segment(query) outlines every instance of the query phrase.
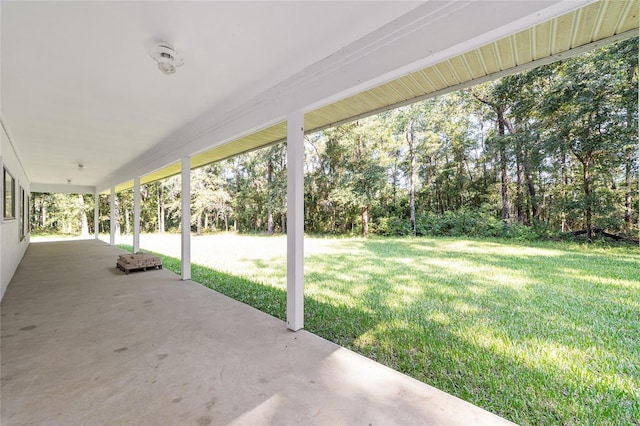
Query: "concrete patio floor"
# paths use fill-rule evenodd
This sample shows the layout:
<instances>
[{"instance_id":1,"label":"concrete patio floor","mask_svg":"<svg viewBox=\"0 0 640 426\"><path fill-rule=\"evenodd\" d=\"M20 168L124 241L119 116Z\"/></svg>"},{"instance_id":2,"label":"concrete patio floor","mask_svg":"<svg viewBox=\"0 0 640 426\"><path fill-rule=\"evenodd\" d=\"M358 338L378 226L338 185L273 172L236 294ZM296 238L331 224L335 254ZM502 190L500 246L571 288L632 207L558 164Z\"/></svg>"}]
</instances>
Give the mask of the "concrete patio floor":
<instances>
[{"instance_id":1,"label":"concrete patio floor","mask_svg":"<svg viewBox=\"0 0 640 426\"><path fill-rule=\"evenodd\" d=\"M190 281L182 282L175 274L164 270L125 274L115 268L116 257L123 252L98 240L31 243L0 305L1 425L214 425L461 425L510 424L506 420L304 331L288 332L284 322Z\"/></svg>"}]
</instances>

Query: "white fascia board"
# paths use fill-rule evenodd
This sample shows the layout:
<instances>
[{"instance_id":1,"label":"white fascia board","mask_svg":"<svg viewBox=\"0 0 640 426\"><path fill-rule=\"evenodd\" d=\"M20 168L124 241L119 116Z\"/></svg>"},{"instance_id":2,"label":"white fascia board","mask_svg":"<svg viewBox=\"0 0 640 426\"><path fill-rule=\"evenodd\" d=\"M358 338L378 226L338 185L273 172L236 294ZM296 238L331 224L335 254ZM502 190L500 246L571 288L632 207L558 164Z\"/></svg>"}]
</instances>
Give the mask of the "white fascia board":
<instances>
[{"instance_id":1,"label":"white fascia board","mask_svg":"<svg viewBox=\"0 0 640 426\"><path fill-rule=\"evenodd\" d=\"M465 52L589 4L595 0L561 0L533 1L466 1L428 2L318 62L241 105L220 105L167 137L153 148L110 175L96 186L99 192L137 176L143 176L178 160L221 145L285 120L288 112L294 110L309 111L363 91L430 65Z\"/></svg>"},{"instance_id":2,"label":"white fascia board","mask_svg":"<svg viewBox=\"0 0 640 426\"><path fill-rule=\"evenodd\" d=\"M469 2L455 2L456 10L449 10L448 18L454 20L455 24L447 19L435 19L429 14L405 28L402 37L392 41L388 45L368 53L366 62L354 62L340 68L339 73L346 82L342 89L329 96L307 105L306 111L310 111L362 92L470 51L595 2L595 0L525 1L518 0L506 1L491 1L477 0ZM372 75L370 79L365 78L372 64L378 64L377 75ZM446 38L439 36L446 33Z\"/></svg>"},{"instance_id":3,"label":"white fascia board","mask_svg":"<svg viewBox=\"0 0 640 426\"><path fill-rule=\"evenodd\" d=\"M30 186L31 192L36 193L56 193L79 194L96 194L96 187L92 186L87 186L67 184L54 184L33 182Z\"/></svg>"}]
</instances>

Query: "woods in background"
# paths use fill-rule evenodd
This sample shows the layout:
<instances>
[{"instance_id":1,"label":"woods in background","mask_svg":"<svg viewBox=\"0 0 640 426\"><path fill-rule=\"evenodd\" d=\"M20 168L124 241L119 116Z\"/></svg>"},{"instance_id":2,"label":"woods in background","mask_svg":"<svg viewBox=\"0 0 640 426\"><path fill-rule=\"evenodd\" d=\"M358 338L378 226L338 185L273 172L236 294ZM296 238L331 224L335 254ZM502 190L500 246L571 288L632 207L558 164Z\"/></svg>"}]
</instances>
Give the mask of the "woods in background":
<instances>
[{"instance_id":1,"label":"woods in background","mask_svg":"<svg viewBox=\"0 0 640 426\"><path fill-rule=\"evenodd\" d=\"M305 146L305 232L342 234L510 236L533 239L563 232L582 231L592 240L594 229L638 238L638 39L632 39L539 68L308 135ZM279 144L192 171L192 228L196 233L226 230L275 233L286 232L286 144ZM31 228L37 232L92 232L93 196L32 194ZM180 176L141 186L141 229L146 232L177 230L180 225ZM117 195L117 214L121 233L132 231L133 201L132 190ZM101 196L100 225L107 232L109 215L108 196Z\"/></svg>"}]
</instances>

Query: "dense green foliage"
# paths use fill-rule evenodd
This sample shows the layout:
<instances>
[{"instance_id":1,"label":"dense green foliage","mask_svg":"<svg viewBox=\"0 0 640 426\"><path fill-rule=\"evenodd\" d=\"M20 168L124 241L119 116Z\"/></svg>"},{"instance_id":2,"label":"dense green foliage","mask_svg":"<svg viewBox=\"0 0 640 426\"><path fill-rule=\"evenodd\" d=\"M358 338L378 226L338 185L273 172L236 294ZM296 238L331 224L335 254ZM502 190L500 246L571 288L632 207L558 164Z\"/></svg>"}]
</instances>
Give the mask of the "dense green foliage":
<instances>
[{"instance_id":1,"label":"dense green foliage","mask_svg":"<svg viewBox=\"0 0 640 426\"><path fill-rule=\"evenodd\" d=\"M638 239L638 40L632 39L526 72L332 128L306 137L305 169L305 228L309 233L405 235L464 235L533 238L584 229L588 240L595 238L594 229ZM286 148L283 143L195 170L192 176L192 228L198 233L234 229L243 232L286 232ZM179 176L142 186L142 231L175 231L179 226L180 180ZM44 195L34 195L32 227L45 232L70 222L57 216L81 215L85 208L63 207L54 211ZM127 190L117 196L118 226L130 233L132 218L132 192ZM102 197L100 212L108 212L107 198ZM108 227L108 215L103 215L100 227Z\"/></svg>"},{"instance_id":2,"label":"dense green foliage","mask_svg":"<svg viewBox=\"0 0 640 426\"><path fill-rule=\"evenodd\" d=\"M640 416L640 354L639 280L640 254L637 248L612 248L552 242L518 243L492 240L441 238L307 238L305 262L305 329L520 424L607 425L636 425ZM212 240L206 262L240 271L243 277L193 264L193 280L284 320L286 315L286 258L272 250L253 250L252 247L274 247L274 237L236 236L231 243L242 259L229 259L227 245ZM164 257L165 267L179 273L180 261Z\"/></svg>"}]
</instances>

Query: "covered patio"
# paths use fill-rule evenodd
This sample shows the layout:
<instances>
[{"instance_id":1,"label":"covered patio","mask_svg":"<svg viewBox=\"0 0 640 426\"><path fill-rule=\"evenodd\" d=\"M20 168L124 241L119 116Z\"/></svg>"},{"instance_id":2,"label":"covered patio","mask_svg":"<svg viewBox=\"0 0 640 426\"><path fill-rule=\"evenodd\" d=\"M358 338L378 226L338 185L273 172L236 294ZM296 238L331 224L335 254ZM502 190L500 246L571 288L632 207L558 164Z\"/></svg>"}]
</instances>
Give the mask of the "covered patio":
<instances>
[{"instance_id":1,"label":"covered patio","mask_svg":"<svg viewBox=\"0 0 640 426\"><path fill-rule=\"evenodd\" d=\"M0 160L4 173L4 199L0 229L2 424L331 424L501 424L503 419L303 331L304 253L304 134L561 59L609 43L638 36L638 1L546 1L512 2L281 2L282 10L262 2L2 2L2 99ZM286 140L288 153L287 258L287 323L282 322L190 281L190 174L192 169ZM134 189L134 250L139 249L141 185L178 174L182 175L182 276L162 270L124 276L115 267L115 193ZM87 194L110 194L111 245L95 240L29 244L29 194L35 191ZM186 59L173 76L161 75L150 56L169 46Z\"/></svg>"},{"instance_id":2,"label":"covered patio","mask_svg":"<svg viewBox=\"0 0 640 426\"><path fill-rule=\"evenodd\" d=\"M304 328L304 179L306 134L556 61L638 35L638 1L547 1L509 2L281 2L248 2L226 3L128 2L99 4L88 2L3 2L2 147L0 154L4 170L4 209L0 231L3 252L0 297L4 292L29 243L29 192L94 193L94 231L98 240L99 194L109 194L110 245L114 245L117 226L115 193L133 189L133 251L139 250L141 185L180 174L181 180L182 280L191 279L191 170L280 142L287 141L287 328L296 331ZM45 75L32 54L37 51L53 72ZM174 47L170 39L176 39L191 66ZM130 66L115 68L112 58ZM113 22L124 23L114 34ZM148 66L156 60L160 73Z\"/></svg>"},{"instance_id":3,"label":"covered patio","mask_svg":"<svg viewBox=\"0 0 640 426\"><path fill-rule=\"evenodd\" d=\"M60 425L92 424L179 425L246 425L269 424L275 425L312 424L341 425L446 424L457 425L510 424L506 420L304 331L291 333L281 321L193 282L180 282L178 276L164 269L125 275L113 266L120 250L97 240L32 243L1 304L2 425L35 424Z\"/></svg>"}]
</instances>

